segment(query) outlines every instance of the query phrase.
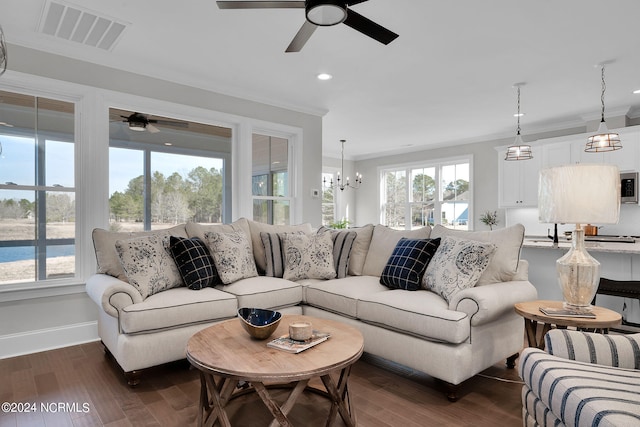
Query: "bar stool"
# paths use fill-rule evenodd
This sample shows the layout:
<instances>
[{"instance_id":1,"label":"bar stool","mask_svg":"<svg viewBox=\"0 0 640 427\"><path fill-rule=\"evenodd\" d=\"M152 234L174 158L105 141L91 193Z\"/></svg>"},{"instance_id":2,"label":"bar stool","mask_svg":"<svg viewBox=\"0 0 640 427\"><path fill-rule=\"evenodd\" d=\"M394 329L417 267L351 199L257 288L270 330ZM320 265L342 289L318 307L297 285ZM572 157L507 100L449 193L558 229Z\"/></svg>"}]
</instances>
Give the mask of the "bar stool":
<instances>
[{"instance_id":1,"label":"bar stool","mask_svg":"<svg viewBox=\"0 0 640 427\"><path fill-rule=\"evenodd\" d=\"M593 299L592 304L595 306L597 294L606 295L636 299L640 299L640 281L621 281L609 279L602 277L600 279L598 289ZM623 320L623 324L628 324L624 319ZM631 325L638 326L633 324Z\"/></svg>"}]
</instances>

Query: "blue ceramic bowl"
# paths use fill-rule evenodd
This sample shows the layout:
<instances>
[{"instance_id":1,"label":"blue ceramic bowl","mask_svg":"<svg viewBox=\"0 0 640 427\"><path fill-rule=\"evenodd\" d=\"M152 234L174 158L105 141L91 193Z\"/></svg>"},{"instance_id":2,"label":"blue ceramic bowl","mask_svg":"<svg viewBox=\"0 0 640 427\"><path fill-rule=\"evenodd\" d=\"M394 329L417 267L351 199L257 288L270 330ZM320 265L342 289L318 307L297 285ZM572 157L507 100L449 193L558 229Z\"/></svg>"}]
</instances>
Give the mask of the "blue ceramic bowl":
<instances>
[{"instance_id":1,"label":"blue ceramic bowl","mask_svg":"<svg viewBox=\"0 0 640 427\"><path fill-rule=\"evenodd\" d=\"M265 309L253 308L240 308L238 311L239 318L244 329L254 338L261 340L270 337L277 328L282 316L280 312Z\"/></svg>"}]
</instances>

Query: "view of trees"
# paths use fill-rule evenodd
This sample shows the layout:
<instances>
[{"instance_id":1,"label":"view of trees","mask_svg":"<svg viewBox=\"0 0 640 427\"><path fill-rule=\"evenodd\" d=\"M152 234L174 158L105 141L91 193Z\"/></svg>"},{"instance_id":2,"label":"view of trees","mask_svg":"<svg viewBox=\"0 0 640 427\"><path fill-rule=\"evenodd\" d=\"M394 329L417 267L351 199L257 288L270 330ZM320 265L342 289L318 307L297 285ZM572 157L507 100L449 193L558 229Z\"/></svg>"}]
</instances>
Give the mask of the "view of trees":
<instances>
[{"instance_id":1,"label":"view of trees","mask_svg":"<svg viewBox=\"0 0 640 427\"><path fill-rule=\"evenodd\" d=\"M47 193L46 202L47 222L70 222L75 220L75 201L71 195L66 193ZM35 214L36 202L32 202L26 199L4 199L0 201L0 219L24 219L32 217Z\"/></svg>"},{"instance_id":2,"label":"view of trees","mask_svg":"<svg viewBox=\"0 0 640 427\"><path fill-rule=\"evenodd\" d=\"M152 222L159 223L172 223L176 224L190 220L197 222L211 223L222 222L222 189L223 181L221 171L215 168L207 169L203 167L197 167L189 172L186 178L176 172L167 177L157 171L153 173L151 185L151 212ZM129 181L127 189L123 192L117 191L112 194L109 201L111 217L117 222L126 221L133 221L140 222L144 220L144 176L141 175Z\"/></svg>"}]
</instances>

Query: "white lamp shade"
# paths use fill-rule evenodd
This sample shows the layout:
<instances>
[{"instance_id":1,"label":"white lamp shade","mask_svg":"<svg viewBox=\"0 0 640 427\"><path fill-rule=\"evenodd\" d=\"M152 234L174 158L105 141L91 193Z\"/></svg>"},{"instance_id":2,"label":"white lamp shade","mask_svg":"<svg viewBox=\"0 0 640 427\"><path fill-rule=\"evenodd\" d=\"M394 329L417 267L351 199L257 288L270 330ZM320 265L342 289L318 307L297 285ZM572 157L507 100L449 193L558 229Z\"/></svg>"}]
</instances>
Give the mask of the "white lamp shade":
<instances>
[{"instance_id":1,"label":"white lamp shade","mask_svg":"<svg viewBox=\"0 0 640 427\"><path fill-rule=\"evenodd\" d=\"M539 221L543 223L608 224L618 223L620 204L620 174L617 166L605 164L576 164L549 168L540 171L538 203Z\"/></svg>"}]
</instances>

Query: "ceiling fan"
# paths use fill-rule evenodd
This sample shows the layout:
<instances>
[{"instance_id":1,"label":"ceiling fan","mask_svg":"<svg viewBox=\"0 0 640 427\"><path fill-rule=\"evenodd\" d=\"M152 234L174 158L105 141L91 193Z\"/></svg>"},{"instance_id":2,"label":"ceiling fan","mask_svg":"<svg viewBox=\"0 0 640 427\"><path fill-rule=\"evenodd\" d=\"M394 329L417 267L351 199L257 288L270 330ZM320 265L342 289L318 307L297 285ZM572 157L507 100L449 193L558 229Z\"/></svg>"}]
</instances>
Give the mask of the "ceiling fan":
<instances>
[{"instance_id":1,"label":"ceiling fan","mask_svg":"<svg viewBox=\"0 0 640 427\"><path fill-rule=\"evenodd\" d=\"M128 124L129 129L135 131L143 131L147 130L151 133L156 133L161 131L153 124L176 127L189 127L187 122L174 121L166 120L150 119L145 114L135 112L128 116L121 115L122 121Z\"/></svg>"},{"instance_id":2,"label":"ceiling fan","mask_svg":"<svg viewBox=\"0 0 640 427\"><path fill-rule=\"evenodd\" d=\"M328 0L282 1L270 1L216 1L219 9L257 9L280 8L304 8L306 20L286 50L286 52L299 52L309 39L318 26L330 26L342 23L386 45L396 39L398 35L350 9L349 7L369 0L354 0L350 1Z\"/></svg>"}]
</instances>

